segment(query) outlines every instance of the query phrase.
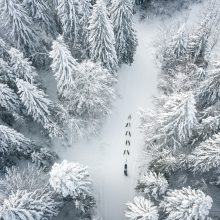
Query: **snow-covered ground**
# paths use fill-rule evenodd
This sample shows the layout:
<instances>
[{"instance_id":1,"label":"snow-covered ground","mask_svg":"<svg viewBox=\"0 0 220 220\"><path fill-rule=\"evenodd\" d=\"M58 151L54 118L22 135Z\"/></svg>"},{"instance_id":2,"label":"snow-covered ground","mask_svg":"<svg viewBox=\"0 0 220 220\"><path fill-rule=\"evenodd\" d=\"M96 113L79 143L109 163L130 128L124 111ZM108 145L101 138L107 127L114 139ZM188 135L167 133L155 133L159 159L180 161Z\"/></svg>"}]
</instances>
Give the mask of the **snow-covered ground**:
<instances>
[{"instance_id":1,"label":"snow-covered ground","mask_svg":"<svg viewBox=\"0 0 220 220\"><path fill-rule=\"evenodd\" d=\"M139 107L144 108L152 106L152 96L156 93L157 77L157 69L154 60L154 53L153 42L157 37L158 23L153 21L145 22L135 21L139 44L134 63L130 66L123 66L119 72L119 79L117 87L119 95L119 98L115 101L111 116L106 121L100 135L89 140L74 144L71 148L65 149L61 146L57 151L61 158L71 161L79 162L89 167L90 173L94 183L94 189L97 199L99 213L103 220L121 220L125 219L124 214L126 202L133 199L134 189L136 183L140 158L140 154L142 142L142 137L138 129L139 121L138 111ZM125 145L125 125L129 114L132 114L131 125L131 131L132 135L131 139L130 154L128 158L128 177L124 177L123 170L125 159L123 152Z\"/></svg>"}]
</instances>

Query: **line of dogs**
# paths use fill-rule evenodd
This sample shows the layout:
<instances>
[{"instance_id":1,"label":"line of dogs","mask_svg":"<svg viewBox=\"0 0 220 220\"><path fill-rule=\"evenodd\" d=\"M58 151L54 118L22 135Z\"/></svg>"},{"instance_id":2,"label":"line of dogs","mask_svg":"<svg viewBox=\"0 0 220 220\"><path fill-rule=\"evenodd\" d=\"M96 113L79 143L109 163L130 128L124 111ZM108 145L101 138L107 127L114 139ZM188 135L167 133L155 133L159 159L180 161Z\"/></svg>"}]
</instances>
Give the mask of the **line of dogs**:
<instances>
[{"instance_id":1,"label":"line of dogs","mask_svg":"<svg viewBox=\"0 0 220 220\"><path fill-rule=\"evenodd\" d=\"M129 146L131 146L131 140L130 142L131 134L131 130L130 132L131 124L131 115L128 116L128 121L125 126L126 129L125 138L126 136L125 147L123 154L126 158L126 160L124 166L124 175L127 176L128 176L128 172L127 157L130 155Z\"/></svg>"}]
</instances>

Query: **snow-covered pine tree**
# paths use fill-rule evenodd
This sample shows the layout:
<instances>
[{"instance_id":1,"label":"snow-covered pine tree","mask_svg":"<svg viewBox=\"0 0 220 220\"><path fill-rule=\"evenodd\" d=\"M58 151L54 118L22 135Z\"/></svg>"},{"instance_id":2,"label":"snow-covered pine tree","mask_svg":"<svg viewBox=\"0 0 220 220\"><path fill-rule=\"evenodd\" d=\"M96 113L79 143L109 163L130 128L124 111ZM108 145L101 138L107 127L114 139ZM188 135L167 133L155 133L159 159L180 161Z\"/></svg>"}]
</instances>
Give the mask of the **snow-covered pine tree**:
<instances>
[{"instance_id":1,"label":"snow-covered pine tree","mask_svg":"<svg viewBox=\"0 0 220 220\"><path fill-rule=\"evenodd\" d=\"M133 198L135 199L134 200L133 204L132 202L127 203L127 210L125 214L126 217L132 220L157 220L159 219L159 215L158 208L149 200L148 200L141 196Z\"/></svg>"},{"instance_id":2,"label":"snow-covered pine tree","mask_svg":"<svg viewBox=\"0 0 220 220\"><path fill-rule=\"evenodd\" d=\"M128 1L120 0L113 0L111 6L111 8L110 13L114 31L115 39L116 44L115 45L118 59L118 63L119 65L123 63L129 64L133 63L134 58L134 54L136 50L137 44L137 40L136 33L133 27L133 20L132 22L133 14L133 7L132 0L126 0Z\"/></svg>"},{"instance_id":3,"label":"snow-covered pine tree","mask_svg":"<svg viewBox=\"0 0 220 220\"><path fill-rule=\"evenodd\" d=\"M165 193L168 187L168 183L163 174L159 173L158 174L154 172L150 171L143 174L138 181L138 183L136 189L141 192L156 199Z\"/></svg>"},{"instance_id":4,"label":"snow-covered pine tree","mask_svg":"<svg viewBox=\"0 0 220 220\"><path fill-rule=\"evenodd\" d=\"M23 0L22 4L26 9L29 15L33 20L34 22L45 30L53 35L56 31L56 28L54 20L53 13L50 7L48 0Z\"/></svg>"},{"instance_id":5,"label":"snow-covered pine tree","mask_svg":"<svg viewBox=\"0 0 220 220\"><path fill-rule=\"evenodd\" d=\"M158 131L158 135L162 140L162 145L168 145L169 147L174 148L186 142L191 137L193 129L197 126L198 122L196 117L197 113L194 96L192 92L188 92L190 93L185 93L175 94L171 96L165 104L158 117L159 124L161 125ZM159 143L161 142L159 139Z\"/></svg>"},{"instance_id":6,"label":"snow-covered pine tree","mask_svg":"<svg viewBox=\"0 0 220 220\"><path fill-rule=\"evenodd\" d=\"M16 73L16 78L21 79L22 79L31 83L33 83L38 75L35 69L32 65L31 61L24 57L23 53L18 50L14 48L11 48L9 52L10 58L10 65L15 75Z\"/></svg>"},{"instance_id":7,"label":"snow-covered pine tree","mask_svg":"<svg viewBox=\"0 0 220 220\"><path fill-rule=\"evenodd\" d=\"M115 77L111 74L99 64L96 64L90 61L85 61L80 64L79 68L79 72L75 81L75 86L69 94L67 105L67 109L71 112L83 119L87 120L92 118L93 119L101 118L109 114L109 110L111 105L111 101L115 98L115 91L113 87L116 82Z\"/></svg>"},{"instance_id":8,"label":"snow-covered pine tree","mask_svg":"<svg viewBox=\"0 0 220 220\"><path fill-rule=\"evenodd\" d=\"M162 152L161 155L150 162L149 169L154 172L164 174L165 176L169 176L173 173L178 169L177 162L177 158L170 153L166 152Z\"/></svg>"},{"instance_id":9,"label":"snow-covered pine tree","mask_svg":"<svg viewBox=\"0 0 220 220\"><path fill-rule=\"evenodd\" d=\"M11 154L11 153L15 154L20 152L24 155L26 155L29 153L30 149L29 149L31 145L31 141L22 134L18 132L13 129L3 125L0 125L0 153L5 154Z\"/></svg>"},{"instance_id":10,"label":"snow-covered pine tree","mask_svg":"<svg viewBox=\"0 0 220 220\"><path fill-rule=\"evenodd\" d=\"M33 220L48 219L58 214L59 202L54 200L54 192L50 188L47 182L48 181L43 171L36 167L32 168L29 165L20 169L12 167L11 169L7 169L4 177L0 179L0 197L1 201L0 206L0 218L7 220L25 220L29 219Z\"/></svg>"},{"instance_id":11,"label":"snow-covered pine tree","mask_svg":"<svg viewBox=\"0 0 220 220\"><path fill-rule=\"evenodd\" d=\"M217 11L214 3L207 11L204 16L202 20L197 26L192 33L189 34L189 36L186 48L186 55L189 60L193 63L197 64L197 65L206 67L207 65L206 56L208 55L209 51L209 39L212 33L212 29L216 23Z\"/></svg>"},{"instance_id":12,"label":"snow-covered pine tree","mask_svg":"<svg viewBox=\"0 0 220 220\"><path fill-rule=\"evenodd\" d=\"M12 71L12 67L6 62L1 58L0 59L0 82L8 85L12 87L15 82L16 76L14 72Z\"/></svg>"},{"instance_id":13,"label":"snow-covered pine tree","mask_svg":"<svg viewBox=\"0 0 220 220\"><path fill-rule=\"evenodd\" d=\"M80 2L75 0L56 0L57 5L56 8L58 16L60 20L64 37L67 41L72 43L74 44L77 42L78 38L78 34L80 21L79 12L79 6Z\"/></svg>"},{"instance_id":14,"label":"snow-covered pine tree","mask_svg":"<svg viewBox=\"0 0 220 220\"><path fill-rule=\"evenodd\" d=\"M142 132L144 132L145 136L146 144L151 148L162 149L173 148L175 149L180 147L189 140L192 135L192 132L196 127L198 123L197 116L197 110L195 104L195 100L194 96L192 92L185 93L177 93L170 96L162 96L155 100L156 104L156 109L146 112L142 112L141 121L142 119L141 128Z\"/></svg>"},{"instance_id":15,"label":"snow-covered pine tree","mask_svg":"<svg viewBox=\"0 0 220 220\"><path fill-rule=\"evenodd\" d=\"M18 89L18 93L21 100L21 101L27 110L28 114L29 115L33 117L34 121L35 121L45 126L50 123L50 114L51 116L50 108L52 107L52 103L48 98L46 94L40 89L35 86L37 85L31 84L21 79L17 79L16 84Z\"/></svg>"},{"instance_id":16,"label":"snow-covered pine tree","mask_svg":"<svg viewBox=\"0 0 220 220\"><path fill-rule=\"evenodd\" d=\"M79 37L78 41L80 44L80 48L81 58L85 59L89 57L89 34L88 30L90 17L91 17L92 9L91 1L89 0L81 0L80 3L80 22L79 33Z\"/></svg>"},{"instance_id":17,"label":"snow-covered pine tree","mask_svg":"<svg viewBox=\"0 0 220 220\"><path fill-rule=\"evenodd\" d=\"M8 113L9 112L12 114L20 111L20 101L17 95L13 90L9 88L7 84L4 84L0 83L0 104L1 114L5 109Z\"/></svg>"},{"instance_id":18,"label":"snow-covered pine tree","mask_svg":"<svg viewBox=\"0 0 220 220\"><path fill-rule=\"evenodd\" d=\"M48 170L54 163L58 158L57 154L46 147L40 147L42 148L34 149L30 156L31 157L31 161L39 168L43 168L44 170Z\"/></svg>"},{"instance_id":19,"label":"snow-covered pine tree","mask_svg":"<svg viewBox=\"0 0 220 220\"><path fill-rule=\"evenodd\" d=\"M91 189L92 183L90 179L87 167L85 167L77 163L69 162L65 160L60 163L61 164L55 163L53 166L50 172L50 177L49 181L51 185L56 192L60 194L64 197L70 197L74 199L76 199L82 195L85 197L88 195L91 195Z\"/></svg>"},{"instance_id":20,"label":"snow-covered pine tree","mask_svg":"<svg viewBox=\"0 0 220 220\"><path fill-rule=\"evenodd\" d=\"M1 19L0 25L3 29L5 32L5 38L11 37L12 38L12 42L16 48L20 49L25 52L29 55L33 52L37 52L40 47L40 39L38 34L35 30L33 26L33 22L19 1L15 0L1 0L1 9L2 9L0 13ZM41 47L42 49L42 44Z\"/></svg>"},{"instance_id":21,"label":"snow-covered pine tree","mask_svg":"<svg viewBox=\"0 0 220 220\"><path fill-rule=\"evenodd\" d=\"M178 220L182 219L193 220L205 220L207 217L212 206L213 201L211 197L206 195L200 190L191 189L190 187L186 188L183 188L179 190L175 189L176 190L170 190L164 198L164 202L163 200L160 205L167 215L166 219L169 220Z\"/></svg>"},{"instance_id":22,"label":"snow-covered pine tree","mask_svg":"<svg viewBox=\"0 0 220 220\"><path fill-rule=\"evenodd\" d=\"M194 173L199 172L204 173L209 171L214 168L216 168L220 166L220 145L219 147L220 139L220 134L216 134L211 138L208 139L197 146L188 157L189 165L189 166Z\"/></svg>"},{"instance_id":23,"label":"snow-covered pine tree","mask_svg":"<svg viewBox=\"0 0 220 220\"><path fill-rule=\"evenodd\" d=\"M101 62L104 67L110 71L110 73L116 74L118 67L118 63L117 56L115 48L115 39L112 25L111 24L105 4L103 0L97 0L95 5L94 6L92 15L90 19L89 32L90 55L90 58L95 62Z\"/></svg>"},{"instance_id":24,"label":"snow-covered pine tree","mask_svg":"<svg viewBox=\"0 0 220 220\"><path fill-rule=\"evenodd\" d=\"M54 73L55 78L57 82L58 95L62 98L66 98L69 94L71 90L75 88L75 79L78 73L78 64L74 58L72 56L70 51L68 47L65 43L62 36L59 36L56 41L54 41L52 46L52 50L50 53L50 57L52 58L52 62L51 67Z\"/></svg>"},{"instance_id":25,"label":"snow-covered pine tree","mask_svg":"<svg viewBox=\"0 0 220 220\"><path fill-rule=\"evenodd\" d=\"M220 83L220 64L219 66L217 65L214 69L207 71L207 75L206 79L202 82L200 86L197 90L197 104L200 109L203 109L213 105L220 101L220 93L219 89Z\"/></svg>"},{"instance_id":26,"label":"snow-covered pine tree","mask_svg":"<svg viewBox=\"0 0 220 220\"><path fill-rule=\"evenodd\" d=\"M186 48L187 37L185 33L185 25L182 25L177 32L178 33L172 34L171 39L163 49L162 58L162 78L164 74L167 75L167 74L172 77L175 77L177 65L178 66L180 65L180 61L183 61L183 57L185 56Z\"/></svg>"}]
</instances>

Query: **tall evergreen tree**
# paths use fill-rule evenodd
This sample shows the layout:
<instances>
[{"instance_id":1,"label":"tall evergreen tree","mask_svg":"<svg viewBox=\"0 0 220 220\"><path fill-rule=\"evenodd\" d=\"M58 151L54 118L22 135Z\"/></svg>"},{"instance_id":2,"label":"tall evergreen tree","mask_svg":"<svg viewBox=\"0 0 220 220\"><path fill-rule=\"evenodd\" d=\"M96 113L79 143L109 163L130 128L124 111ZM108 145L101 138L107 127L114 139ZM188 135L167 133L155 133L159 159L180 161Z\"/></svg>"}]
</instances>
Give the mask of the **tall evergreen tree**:
<instances>
[{"instance_id":1,"label":"tall evergreen tree","mask_svg":"<svg viewBox=\"0 0 220 220\"><path fill-rule=\"evenodd\" d=\"M53 13L49 3L48 4L48 0L24 0L22 3L23 5L26 9L29 15L33 20L35 23L48 32L50 32L51 34L55 34L52 32L56 32L56 27L55 25Z\"/></svg>"},{"instance_id":2,"label":"tall evergreen tree","mask_svg":"<svg viewBox=\"0 0 220 220\"><path fill-rule=\"evenodd\" d=\"M52 49L50 53L50 57L52 58L52 62L51 67L54 73L55 78L57 82L58 95L63 98L67 97L71 89L75 87L75 81L74 81L78 71L78 65L76 61L72 56L70 51L68 47L65 43L62 36L59 36L57 40L53 42Z\"/></svg>"},{"instance_id":3,"label":"tall evergreen tree","mask_svg":"<svg viewBox=\"0 0 220 220\"><path fill-rule=\"evenodd\" d=\"M207 217L212 206L212 202L213 202L212 198L210 196L206 195L200 190L191 189L191 187L187 187L189 188L183 188L179 190L175 189L168 192L161 204L161 209L162 207L165 211L167 215L166 219L169 220L178 220L182 219L193 220L203 220L207 219Z\"/></svg>"},{"instance_id":4,"label":"tall evergreen tree","mask_svg":"<svg viewBox=\"0 0 220 220\"><path fill-rule=\"evenodd\" d=\"M137 44L137 39L132 20L133 16L132 12L133 8L132 0L114 0L111 5L111 9L110 12L111 18L113 25L115 37L116 45L116 50L118 59L118 63L121 64L123 63L130 64L133 62L134 58L134 54L136 50Z\"/></svg>"},{"instance_id":5,"label":"tall evergreen tree","mask_svg":"<svg viewBox=\"0 0 220 220\"><path fill-rule=\"evenodd\" d=\"M21 100L21 101L26 108L29 115L32 116L35 121L45 126L50 123L50 117L51 113L50 110L52 106L52 102L50 101L45 93L34 85L21 79L18 79L16 83L18 88L18 93Z\"/></svg>"},{"instance_id":6,"label":"tall evergreen tree","mask_svg":"<svg viewBox=\"0 0 220 220\"><path fill-rule=\"evenodd\" d=\"M127 203L127 210L125 214L126 217L132 220L138 220L136 219L143 220L157 220L159 219L159 215L158 208L149 200L148 200L141 196L133 198L135 199L134 200L133 204L132 202Z\"/></svg>"},{"instance_id":7,"label":"tall evergreen tree","mask_svg":"<svg viewBox=\"0 0 220 220\"><path fill-rule=\"evenodd\" d=\"M40 39L38 34L35 30L33 26L33 23L31 19L19 1L15 0L2 0L1 3L1 13L0 11L1 20L0 24L1 26L5 31L5 37L6 37L10 36L15 47L25 52L29 55L30 55L30 53L38 51L38 49L40 45Z\"/></svg>"},{"instance_id":8,"label":"tall evergreen tree","mask_svg":"<svg viewBox=\"0 0 220 220\"><path fill-rule=\"evenodd\" d=\"M63 34L65 38L66 39L74 44L77 42L78 37L79 25L80 21L79 12L79 6L80 2L75 0L56 0L57 4L56 10L62 26L61 29L62 27Z\"/></svg>"},{"instance_id":9,"label":"tall evergreen tree","mask_svg":"<svg viewBox=\"0 0 220 220\"><path fill-rule=\"evenodd\" d=\"M88 58L89 54L89 35L88 31L90 16L91 18L92 8L91 1L89 0L81 0L80 3L80 22L79 33L79 37L78 42L79 40L80 46L81 58Z\"/></svg>"},{"instance_id":10,"label":"tall evergreen tree","mask_svg":"<svg viewBox=\"0 0 220 220\"><path fill-rule=\"evenodd\" d=\"M220 166L220 149L219 145L220 141L220 134L216 134L211 138L208 139L197 146L192 152L189 156L189 166L194 173L199 172L204 173L209 171L214 168L216 168Z\"/></svg>"},{"instance_id":11,"label":"tall evergreen tree","mask_svg":"<svg viewBox=\"0 0 220 220\"><path fill-rule=\"evenodd\" d=\"M107 69L112 73L115 74L118 68L118 63L117 56L115 48L115 39L112 25L111 24L105 4L103 0L97 0L96 4L94 6L92 15L90 19L89 32L90 54L90 58L95 62L101 62L103 66Z\"/></svg>"},{"instance_id":12,"label":"tall evergreen tree","mask_svg":"<svg viewBox=\"0 0 220 220\"><path fill-rule=\"evenodd\" d=\"M33 83L38 75L34 67L33 67L31 62L26 58L25 58L23 53L18 50L14 48L11 48L9 52L10 58L10 65L12 69L12 71L16 74L16 78L21 79L22 79L31 83Z\"/></svg>"},{"instance_id":13,"label":"tall evergreen tree","mask_svg":"<svg viewBox=\"0 0 220 220\"><path fill-rule=\"evenodd\" d=\"M31 145L31 141L22 134L18 132L13 129L3 125L0 125L0 153L8 154L22 152L24 155L28 153L29 151L29 146Z\"/></svg>"}]
</instances>

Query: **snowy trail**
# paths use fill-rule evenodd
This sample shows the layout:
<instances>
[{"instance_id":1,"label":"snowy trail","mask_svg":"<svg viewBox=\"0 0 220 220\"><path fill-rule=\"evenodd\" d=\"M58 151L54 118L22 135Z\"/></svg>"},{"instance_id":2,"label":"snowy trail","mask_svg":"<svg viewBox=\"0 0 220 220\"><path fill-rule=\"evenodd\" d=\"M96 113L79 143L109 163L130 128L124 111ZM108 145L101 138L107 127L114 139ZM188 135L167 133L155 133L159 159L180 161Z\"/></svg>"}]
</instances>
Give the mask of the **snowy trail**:
<instances>
[{"instance_id":1,"label":"snowy trail","mask_svg":"<svg viewBox=\"0 0 220 220\"><path fill-rule=\"evenodd\" d=\"M146 108L152 106L152 96L156 94L157 74L157 69L154 62L154 54L153 42L156 37L158 29L158 22L142 23L137 20L136 27L139 43L134 63L130 66L123 66L119 72L119 80L117 88L120 97L115 101L111 116L107 119L100 135L88 141L82 141L67 149L60 148L56 150L62 159L78 162L88 166L90 170L91 177L94 183L94 190L97 197L98 209L103 220L124 220L125 203L133 199L135 185L138 173L139 160L139 156L141 149L142 137L138 130L139 122L138 107ZM125 158L123 152L125 145L125 125L129 114L132 114L131 125L131 132L132 134L130 152L131 154L128 159L128 177L124 177L123 168L125 162Z\"/></svg>"}]
</instances>

